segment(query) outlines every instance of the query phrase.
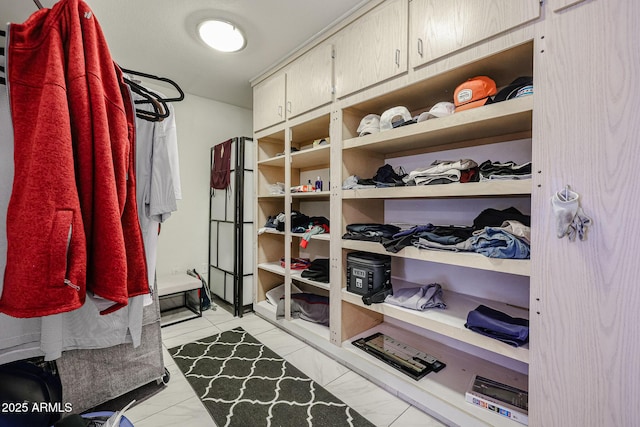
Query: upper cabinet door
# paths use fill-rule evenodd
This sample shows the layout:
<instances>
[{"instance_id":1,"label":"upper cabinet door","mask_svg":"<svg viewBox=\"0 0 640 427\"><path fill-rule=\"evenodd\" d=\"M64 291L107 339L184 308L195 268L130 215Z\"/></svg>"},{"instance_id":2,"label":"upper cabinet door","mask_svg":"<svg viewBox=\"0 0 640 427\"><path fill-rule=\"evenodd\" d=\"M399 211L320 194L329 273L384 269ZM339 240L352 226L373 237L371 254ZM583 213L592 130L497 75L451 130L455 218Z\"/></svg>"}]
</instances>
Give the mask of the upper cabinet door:
<instances>
[{"instance_id":1,"label":"upper cabinet door","mask_svg":"<svg viewBox=\"0 0 640 427\"><path fill-rule=\"evenodd\" d=\"M287 100L286 106L287 114L287 118L291 118L331 102L332 100L332 47L329 43L317 47L308 52L300 58L296 59L287 72L287 92L286 96Z\"/></svg>"},{"instance_id":2,"label":"upper cabinet door","mask_svg":"<svg viewBox=\"0 0 640 427\"><path fill-rule=\"evenodd\" d=\"M446 55L538 18L540 14L540 4L538 0L410 0L410 33L409 46L411 66L415 68L423 64L433 61Z\"/></svg>"},{"instance_id":3,"label":"upper cabinet door","mask_svg":"<svg viewBox=\"0 0 640 427\"><path fill-rule=\"evenodd\" d=\"M391 0L381 4L370 11L338 33L335 40L336 52L335 62L336 96L340 98L367 87L407 71L408 4L408 0Z\"/></svg>"},{"instance_id":4,"label":"upper cabinet door","mask_svg":"<svg viewBox=\"0 0 640 427\"><path fill-rule=\"evenodd\" d=\"M284 73L280 73L262 82L255 86L253 91L254 99L253 106L254 132L282 122L285 120L285 87L286 77Z\"/></svg>"}]
</instances>

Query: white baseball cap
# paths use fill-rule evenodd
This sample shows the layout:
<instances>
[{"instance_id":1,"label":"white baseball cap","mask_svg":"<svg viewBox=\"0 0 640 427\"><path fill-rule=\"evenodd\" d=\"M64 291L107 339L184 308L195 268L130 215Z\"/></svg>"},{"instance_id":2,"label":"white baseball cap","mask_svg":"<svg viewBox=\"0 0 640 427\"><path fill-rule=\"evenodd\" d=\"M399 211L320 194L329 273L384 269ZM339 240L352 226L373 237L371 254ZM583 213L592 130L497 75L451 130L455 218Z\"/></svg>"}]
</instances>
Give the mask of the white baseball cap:
<instances>
[{"instance_id":1,"label":"white baseball cap","mask_svg":"<svg viewBox=\"0 0 640 427\"><path fill-rule=\"evenodd\" d=\"M453 114L455 111L455 105L451 102L438 102L427 112L421 113L418 117L417 122L421 122L429 119L443 117Z\"/></svg>"},{"instance_id":2,"label":"white baseball cap","mask_svg":"<svg viewBox=\"0 0 640 427\"><path fill-rule=\"evenodd\" d=\"M362 136L370 134L379 133L380 131L380 116L376 114L369 114L364 117L361 121L357 129L359 136Z\"/></svg>"},{"instance_id":3,"label":"white baseball cap","mask_svg":"<svg viewBox=\"0 0 640 427\"><path fill-rule=\"evenodd\" d=\"M389 109L385 111L382 115L380 119L380 131L388 130L394 128L393 124L397 122L405 123L412 121L412 117L409 111L406 107L402 106L398 106Z\"/></svg>"}]
</instances>

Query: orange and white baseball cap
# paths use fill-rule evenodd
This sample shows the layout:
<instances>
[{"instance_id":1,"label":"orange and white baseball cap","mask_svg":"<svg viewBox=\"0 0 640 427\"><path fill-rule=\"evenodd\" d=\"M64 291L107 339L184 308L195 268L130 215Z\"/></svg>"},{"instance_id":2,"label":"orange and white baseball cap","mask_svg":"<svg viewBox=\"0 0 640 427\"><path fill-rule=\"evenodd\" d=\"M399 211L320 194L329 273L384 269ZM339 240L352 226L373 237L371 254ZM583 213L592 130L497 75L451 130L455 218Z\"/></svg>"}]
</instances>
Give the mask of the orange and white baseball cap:
<instances>
[{"instance_id":1,"label":"orange and white baseball cap","mask_svg":"<svg viewBox=\"0 0 640 427\"><path fill-rule=\"evenodd\" d=\"M454 103L456 107L455 111L458 112L474 108L485 105L489 101L490 103L490 97L497 93L497 89L495 81L486 76L478 76L467 80L456 88L454 92Z\"/></svg>"}]
</instances>

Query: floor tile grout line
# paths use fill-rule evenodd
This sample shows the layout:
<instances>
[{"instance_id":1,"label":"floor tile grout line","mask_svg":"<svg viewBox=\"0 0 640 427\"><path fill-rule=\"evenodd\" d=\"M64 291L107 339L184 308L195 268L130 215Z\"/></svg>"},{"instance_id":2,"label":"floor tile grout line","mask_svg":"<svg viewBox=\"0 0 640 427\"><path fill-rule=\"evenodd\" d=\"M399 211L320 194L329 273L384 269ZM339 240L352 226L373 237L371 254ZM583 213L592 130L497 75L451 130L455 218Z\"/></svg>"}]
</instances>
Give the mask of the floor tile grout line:
<instances>
[{"instance_id":1,"label":"floor tile grout line","mask_svg":"<svg viewBox=\"0 0 640 427\"><path fill-rule=\"evenodd\" d=\"M409 405L406 409L399 414L388 426L388 427L392 427L394 423L400 419L404 414L412 408L412 405Z\"/></svg>"},{"instance_id":2,"label":"floor tile grout line","mask_svg":"<svg viewBox=\"0 0 640 427\"><path fill-rule=\"evenodd\" d=\"M194 391L193 396L189 396L185 398L185 399L163 408L159 411L151 413L148 415L144 417L139 419L131 420L134 424L138 422L142 422L142 421L162 412L168 409L183 403L193 397L195 397L199 399L197 400L201 400L199 398ZM142 405L145 402L141 402Z\"/></svg>"}]
</instances>

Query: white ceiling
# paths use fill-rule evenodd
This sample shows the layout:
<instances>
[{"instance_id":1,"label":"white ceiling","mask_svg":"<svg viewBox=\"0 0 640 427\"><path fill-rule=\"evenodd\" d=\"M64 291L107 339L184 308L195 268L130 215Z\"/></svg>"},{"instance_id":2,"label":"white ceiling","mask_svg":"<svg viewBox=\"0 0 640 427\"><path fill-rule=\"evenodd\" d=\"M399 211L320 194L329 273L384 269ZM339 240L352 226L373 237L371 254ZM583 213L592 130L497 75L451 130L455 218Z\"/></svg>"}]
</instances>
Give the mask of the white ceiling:
<instances>
[{"instance_id":1,"label":"white ceiling","mask_svg":"<svg viewBox=\"0 0 640 427\"><path fill-rule=\"evenodd\" d=\"M122 67L172 79L186 92L246 108L252 108L252 94L249 80L257 76L334 22L366 2L366 0L86 0L103 29L114 60ZM233 22L245 32L248 40L246 48L239 53L223 54L210 49L196 38L195 26L206 17L220 17ZM0 21L22 23L38 9L32 0L0 0ZM44 7L51 7L57 0L40 0Z\"/></svg>"}]
</instances>

